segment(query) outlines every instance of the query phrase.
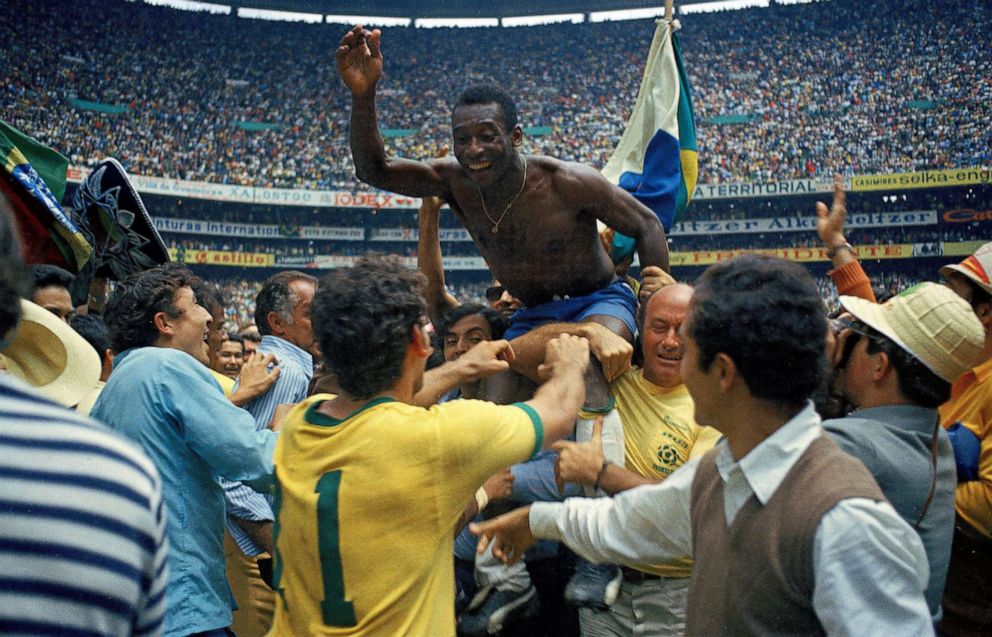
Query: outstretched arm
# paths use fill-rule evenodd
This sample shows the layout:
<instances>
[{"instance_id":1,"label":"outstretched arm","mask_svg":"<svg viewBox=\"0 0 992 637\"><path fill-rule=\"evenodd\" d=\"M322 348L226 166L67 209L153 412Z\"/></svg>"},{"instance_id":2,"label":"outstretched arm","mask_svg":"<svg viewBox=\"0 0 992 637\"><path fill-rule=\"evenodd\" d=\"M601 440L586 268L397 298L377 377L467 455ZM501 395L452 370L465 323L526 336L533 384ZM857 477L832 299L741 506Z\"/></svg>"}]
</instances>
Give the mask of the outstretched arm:
<instances>
[{"instance_id":1,"label":"outstretched arm","mask_svg":"<svg viewBox=\"0 0 992 637\"><path fill-rule=\"evenodd\" d=\"M564 191L574 197L574 201L581 209L590 211L601 221L611 228L635 239L640 267L655 266L669 272L669 253L665 232L657 216L626 191L612 184L591 167L573 164L568 178L573 182Z\"/></svg>"},{"instance_id":2,"label":"outstretched arm","mask_svg":"<svg viewBox=\"0 0 992 637\"><path fill-rule=\"evenodd\" d=\"M545 352L544 343L561 334L570 334L587 338L592 355L600 362L605 379L610 382L629 369L634 347L623 337L601 324L590 320L579 323L554 323L543 325L513 340L512 345L516 356L510 365L512 369L538 383L543 380L538 373Z\"/></svg>"},{"instance_id":3,"label":"outstretched arm","mask_svg":"<svg viewBox=\"0 0 992 637\"><path fill-rule=\"evenodd\" d=\"M442 201L439 197L424 197L420 208L418 219L419 230L418 241L418 269L426 277L425 297L427 304L427 315L436 326L444 311L460 305L459 301L446 290L439 236L439 218Z\"/></svg>"},{"instance_id":4,"label":"outstretched arm","mask_svg":"<svg viewBox=\"0 0 992 637\"><path fill-rule=\"evenodd\" d=\"M369 30L357 25L343 36L336 51L338 73L352 94L352 104L350 140L353 159L358 179L373 186L410 196L442 196L444 192L442 179L436 168L440 163L426 163L407 159L387 157L379 131L375 102L375 89L382 75L383 63L380 47L381 32L377 29Z\"/></svg>"}]
</instances>

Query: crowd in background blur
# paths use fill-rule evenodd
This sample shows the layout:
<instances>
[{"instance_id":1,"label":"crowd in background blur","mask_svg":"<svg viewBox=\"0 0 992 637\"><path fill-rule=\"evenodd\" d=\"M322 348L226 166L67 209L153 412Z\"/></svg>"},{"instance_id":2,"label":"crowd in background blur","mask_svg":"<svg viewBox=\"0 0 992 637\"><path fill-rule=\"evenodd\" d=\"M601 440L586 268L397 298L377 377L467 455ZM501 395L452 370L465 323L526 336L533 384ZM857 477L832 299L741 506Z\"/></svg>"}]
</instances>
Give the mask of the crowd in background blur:
<instances>
[{"instance_id":1,"label":"crowd in background blur","mask_svg":"<svg viewBox=\"0 0 992 637\"><path fill-rule=\"evenodd\" d=\"M19 19L0 22L0 118L61 151L77 166L93 165L105 156L116 156L131 173L232 184L319 189L358 189L347 144L348 94L334 71L333 51L345 28L249 20L199 14L118 1L7 0L7 13ZM683 19L684 59L693 86L702 183L935 169L992 163L992 85L982 78L992 59L987 33L992 25L992 4L970 0L880 0L870 5L852 0L688 16ZM382 38L389 57L378 99L382 127L396 132L385 141L392 154L426 159L448 140L451 102L468 83L496 82L517 98L524 127L548 127L549 133L525 135L524 150L603 166L619 138L635 100L654 25L648 21L515 28L465 29L387 28ZM110 106L123 112L102 112L78 100ZM729 125L727 117L749 121Z\"/></svg>"}]
</instances>

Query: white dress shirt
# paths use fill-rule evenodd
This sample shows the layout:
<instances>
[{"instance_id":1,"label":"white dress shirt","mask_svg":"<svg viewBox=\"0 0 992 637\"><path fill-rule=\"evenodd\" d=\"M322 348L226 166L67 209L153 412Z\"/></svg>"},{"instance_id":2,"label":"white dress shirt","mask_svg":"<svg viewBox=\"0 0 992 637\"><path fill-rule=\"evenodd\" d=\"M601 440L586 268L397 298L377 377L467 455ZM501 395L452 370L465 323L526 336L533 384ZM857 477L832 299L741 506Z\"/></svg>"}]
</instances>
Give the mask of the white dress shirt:
<instances>
[{"instance_id":1,"label":"white dress shirt","mask_svg":"<svg viewBox=\"0 0 992 637\"><path fill-rule=\"evenodd\" d=\"M828 635L934 635L934 631L924 595L929 576L928 559L917 534L888 503L864 498L844 499L822 517L814 539L814 610ZM534 503L530 513L530 528L536 537L562 541L587 560L629 565L661 563L693 555L690 509L692 485L699 460L695 458L657 485L645 485L608 498L573 498L561 503ZM771 498L793 465L816 438L824 434L812 403L739 461L734 461L725 438L717 444L716 465L724 485L724 508L728 526L752 494L763 506Z\"/></svg>"}]
</instances>

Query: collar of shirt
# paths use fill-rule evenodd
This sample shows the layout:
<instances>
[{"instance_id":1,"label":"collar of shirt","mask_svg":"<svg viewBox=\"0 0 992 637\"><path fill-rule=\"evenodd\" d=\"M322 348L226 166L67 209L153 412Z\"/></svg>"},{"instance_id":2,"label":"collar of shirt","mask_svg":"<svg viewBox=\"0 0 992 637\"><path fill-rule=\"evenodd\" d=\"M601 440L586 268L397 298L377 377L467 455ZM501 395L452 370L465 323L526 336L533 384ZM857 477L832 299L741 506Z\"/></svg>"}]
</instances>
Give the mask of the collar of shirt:
<instances>
[{"instance_id":1,"label":"collar of shirt","mask_svg":"<svg viewBox=\"0 0 992 637\"><path fill-rule=\"evenodd\" d=\"M938 410L912 405L890 405L863 409L859 409L849 414L846 418L878 421L884 423L896 423L900 429L910 431L921 434L932 435L938 418Z\"/></svg>"},{"instance_id":2,"label":"collar of shirt","mask_svg":"<svg viewBox=\"0 0 992 637\"><path fill-rule=\"evenodd\" d=\"M266 353L273 353L281 361L288 358L297 364L302 367L308 378L312 377L313 367L313 359L310 353L282 338L272 335L264 335L258 346L259 350Z\"/></svg>"},{"instance_id":3,"label":"collar of shirt","mask_svg":"<svg viewBox=\"0 0 992 637\"><path fill-rule=\"evenodd\" d=\"M810 401L805 408L757 446L738 462L734 461L726 439L719 441L716 462L718 470L727 490L739 482L740 475L746 483L736 485L754 493L763 506L771 498L791 468L812 442L823 433L819 417ZM728 515L729 522L733 515Z\"/></svg>"},{"instance_id":4,"label":"collar of shirt","mask_svg":"<svg viewBox=\"0 0 992 637\"><path fill-rule=\"evenodd\" d=\"M971 370L974 374L978 382L983 382L992 376L992 359L976 366Z\"/></svg>"}]
</instances>

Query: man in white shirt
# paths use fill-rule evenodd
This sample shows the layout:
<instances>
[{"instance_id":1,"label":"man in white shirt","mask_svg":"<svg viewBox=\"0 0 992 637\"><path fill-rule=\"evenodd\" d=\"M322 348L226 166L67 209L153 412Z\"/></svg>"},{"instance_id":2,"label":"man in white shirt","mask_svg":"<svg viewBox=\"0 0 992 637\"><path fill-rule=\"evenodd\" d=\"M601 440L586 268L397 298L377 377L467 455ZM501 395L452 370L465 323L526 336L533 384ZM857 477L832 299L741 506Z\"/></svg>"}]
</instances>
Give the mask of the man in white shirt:
<instances>
[{"instance_id":1,"label":"man in white shirt","mask_svg":"<svg viewBox=\"0 0 992 637\"><path fill-rule=\"evenodd\" d=\"M926 555L915 531L890 507L862 463L844 454L825 436L809 399L824 378L826 323L813 281L800 266L776 259L748 255L711 267L698 282L687 319L680 331L685 348L680 373L694 400L696 423L713 427L726 435L709 454L686 464L661 484L638 487L610 499L572 499L562 503L539 503L472 527L483 536L479 548L494 540L494 555L512 561L538 537L561 540L586 559L636 566L692 556L695 561L689 597L687 633L759 635L771 632L798 634L934 634L923 592L929 576Z\"/></svg>"}]
</instances>

